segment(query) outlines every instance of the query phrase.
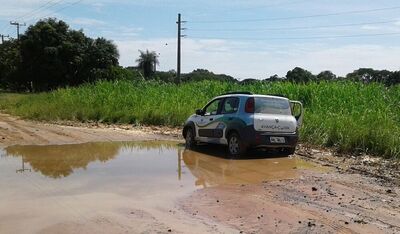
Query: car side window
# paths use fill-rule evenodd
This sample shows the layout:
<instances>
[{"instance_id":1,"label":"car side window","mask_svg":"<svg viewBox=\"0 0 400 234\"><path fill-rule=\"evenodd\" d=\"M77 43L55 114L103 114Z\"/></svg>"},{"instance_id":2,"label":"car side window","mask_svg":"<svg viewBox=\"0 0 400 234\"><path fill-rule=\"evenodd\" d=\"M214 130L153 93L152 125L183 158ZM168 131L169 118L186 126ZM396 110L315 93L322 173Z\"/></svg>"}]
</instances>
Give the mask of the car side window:
<instances>
[{"instance_id":1,"label":"car side window","mask_svg":"<svg viewBox=\"0 0 400 234\"><path fill-rule=\"evenodd\" d=\"M216 99L218 100L215 100L209 104L207 106L205 109L204 113L205 116L216 115L218 114L218 111L221 103L221 99Z\"/></svg>"},{"instance_id":2,"label":"car side window","mask_svg":"<svg viewBox=\"0 0 400 234\"><path fill-rule=\"evenodd\" d=\"M239 105L239 98L235 97L230 97L225 99L222 109L222 114L229 114L236 113L238 109Z\"/></svg>"}]
</instances>

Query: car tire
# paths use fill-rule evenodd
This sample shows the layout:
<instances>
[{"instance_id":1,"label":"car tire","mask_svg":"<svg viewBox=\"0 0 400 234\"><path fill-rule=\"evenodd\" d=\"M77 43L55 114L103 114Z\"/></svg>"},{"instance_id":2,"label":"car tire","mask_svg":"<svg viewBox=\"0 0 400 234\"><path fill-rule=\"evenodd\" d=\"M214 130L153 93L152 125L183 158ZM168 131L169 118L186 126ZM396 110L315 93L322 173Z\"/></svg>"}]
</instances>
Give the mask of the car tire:
<instances>
[{"instance_id":1,"label":"car tire","mask_svg":"<svg viewBox=\"0 0 400 234\"><path fill-rule=\"evenodd\" d=\"M236 158L242 155L246 152L246 149L238 133L232 132L228 137L228 150L229 154L232 158Z\"/></svg>"},{"instance_id":2,"label":"car tire","mask_svg":"<svg viewBox=\"0 0 400 234\"><path fill-rule=\"evenodd\" d=\"M295 152L296 148L295 147L289 147L291 148L286 148L282 151L287 155L293 155Z\"/></svg>"},{"instance_id":3,"label":"car tire","mask_svg":"<svg viewBox=\"0 0 400 234\"><path fill-rule=\"evenodd\" d=\"M186 131L185 136L185 148L190 149L194 148L196 145L194 132L192 128L188 128Z\"/></svg>"}]
</instances>

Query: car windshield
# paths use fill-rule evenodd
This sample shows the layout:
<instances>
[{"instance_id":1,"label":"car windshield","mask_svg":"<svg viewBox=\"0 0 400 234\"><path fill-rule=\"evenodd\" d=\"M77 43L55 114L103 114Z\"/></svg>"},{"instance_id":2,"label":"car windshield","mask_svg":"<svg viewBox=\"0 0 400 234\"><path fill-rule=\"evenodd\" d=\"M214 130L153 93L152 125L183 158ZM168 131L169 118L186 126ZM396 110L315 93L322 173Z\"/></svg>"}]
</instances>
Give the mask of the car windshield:
<instances>
[{"instance_id":1,"label":"car windshield","mask_svg":"<svg viewBox=\"0 0 400 234\"><path fill-rule=\"evenodd\" d=\"M276 98L266 97L256 97L255 100L255 113L271 114L290 115L291 115L290 105L289 104L288 100Z\"/></svg>"}]
</instances>

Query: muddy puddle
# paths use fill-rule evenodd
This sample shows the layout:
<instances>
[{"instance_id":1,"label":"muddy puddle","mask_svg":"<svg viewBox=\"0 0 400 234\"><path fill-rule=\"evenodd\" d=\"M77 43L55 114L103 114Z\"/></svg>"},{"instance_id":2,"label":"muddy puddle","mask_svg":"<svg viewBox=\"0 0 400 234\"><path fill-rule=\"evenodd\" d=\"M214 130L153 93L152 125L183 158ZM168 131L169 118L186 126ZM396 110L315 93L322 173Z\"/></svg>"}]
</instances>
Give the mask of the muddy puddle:
<instances>
[{"instance_id":1,"label":"muddy puddle","mask_svg":"<svg viewBox=\"0 0 400 234\"><path fill-rule=\"evenodd\" d=\"M207 148L197 151L185 150L175 142L127 142L109 143L90 143L74 145L32 146L13 146L0 150L0 233L30 233L45 232L65 223L82 223L91 222L98 217L118 218L118 222L133 222L123 215L133 214L138 210L150 215L148 219L160 220L164 223L169 223L172 218L168 216L174 208L176 199L187 195L197 189L226 184L238 184L259 183L264 181L290 179L298 177L303 169L320 170L322 168L298 159L285 157L267 156L236 160L229 160L224 155L210 151L211 155L204 152ZM145 219L146 216L142 215L135 220Z\"/></svg>"}]
</instances>

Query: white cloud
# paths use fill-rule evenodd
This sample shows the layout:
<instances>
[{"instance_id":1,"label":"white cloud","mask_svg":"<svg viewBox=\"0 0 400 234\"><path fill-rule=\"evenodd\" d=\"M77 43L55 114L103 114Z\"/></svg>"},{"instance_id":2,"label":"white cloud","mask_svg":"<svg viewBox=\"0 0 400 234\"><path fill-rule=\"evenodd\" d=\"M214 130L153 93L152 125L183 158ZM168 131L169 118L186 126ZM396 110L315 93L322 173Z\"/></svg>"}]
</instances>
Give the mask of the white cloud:
<instances>
[{"instance_id":1,"label":"white cloud","mask_svg":"<svg viewBox=\"0 0 400 234\"><path fill-rule=\"evenodd\" d=\"M330 70L339 75L343 75L360 67L372 67L378 69L399 70L400 46L388 46L384 44L391 44L396 45L391 38L377 39L371 39L369 44L356 44L358 40L338 41L326 39L319 43L300 41L296 44L286 41L274 41L270 43L260 41L248 42L243 42L227 40L198 40L189 37L182 40L182 72L189 72L197 68L205 68L217 73L224 73L240 78L265 78L276 73L282 76L289 70L299 66L311 70L314 74L324 70ZM176 38L172 37L161 38L156 35L168 35L166 34L152 34L135 25L127 25L126 21L133 24L133 20L120 19L116 16L111 19L101 18L103 14L88 14L78 18L67 17L67 22L72 24L72 28L82 27L87 34L92 37L102 36L109 39L113 39L118 46L121 56L120 63L125 66L135 65L135 61L139 54L138 49L142 50L149 49L160 53L160 70L176 69ZM198 10L191 0L179 2L172 0L140 0L136 1L122 0L113 1L109 0L96 1L88 0L83 3L90 7L91 11L101 13L108 11L112 11L117 2L124 4L128 7L147 6L152 7L177 6L173 9L192 9L197 10L197 18L204 19L206 15L218 13L220 18L234 18L239 16L228 14L231 10L237 9L239 13L245 9L243 18L267 18L267 16L251 16L246 13L255 13L250 8L258 9L271 4L289 2L285 0L274 1L257 0L249 2L240 0L224 1L206 1ZM9 26L9 19L26 14L46 3L42 0L20 0L16 1L0 0L0 31L4 26L4 33L15 34L15 27ZM361 27L353 28L321 29L321 35L331 35L362 34L364 30L375 30L383 33L400 32L400 18L398 22L388 25L365 25ZM317 12L326 12L345 11L349 9L365 9L354 3L354 6L349 7L347 1L342 1L342 5L338 3L316 5L314 8L301 7L297 4L287 5L289 10L293 7L297 15L308 15L311 10ZM372 0L368 0L368 4L364 4L366 9L374 8L376 4ZM40 14L34 15L36 18L42 15L49 15L50 10L41 10ZM317 19L309 19L315 25L333 24L324 22L313 22ZM366 22L367 20L360 18L354 22ZM213 9L205 10L208 5L213 5ZM147 30L151 25L142 23ZM60 12L61 16L66 15L66 11ZM343 20L352 22L350 17ZM154 26L155 30L164 30ZM225 9L224 15L219 13ZM301 24L307 24L306 20ZM151 39L142 38L146 36ZM61 0L61 4L66 2ZM331 9L334 4L335 9ZM283 15L288 15L286 11Z\"/></svg>"},{"instance_id":2,"label":"white cloud","mask_svg":"<svg viewBox=\"0 0 400 234\"><path fill-rule=\"evenodd\" d=\"M366 30L379 30L380 28L381 27L370 25L363 25L361 28L361 29Z\"/></svg>"},{"instance_id":3,"label":"white cloud","mask_svg":"<svg viewBox=\"0 0 400 234\"><path fill-rule=\"evenodd\" d=\"M5 19L9 20L11 18L22 18L22 20L26 20L34 16L39 15L43 15L49 12L48 8L55 6L59 6L65 2L59 2L44 4L47 3L40 0L26 0L10 1L0 0L1 9L0 12L0 19Z\"/></svg>"},{"instance_id":4,"label":"white cloud","mask_svg":"<svg viewBox=\"0 0 400 234\"><path fill-rule=\"evenodd\" d=\"M107 25L107 23L103 21L95 19L89 18L74 18L69 21L70 23L79 25L84 26L102 26Z\"/></svg>"},{"instance_id":5,"label":"white cloud","mask_svg":"<svg viewBox=\"0 0 400 234\"><path fill-rule=\"evenodd\" d=\"M352 71L361 67L371 67L377 69L383 69L396 70L400 69L398 62L400 59L400 47L393 47L378 45L356 45L338 46L334 47L330 46L306 44L294 44L285 48L280 47L266 47L257 51L252 50L238 49L237 44L244 45L226 41L184 39L182 46L182 68L183 72L189 72L197 68L204 68L212 71L216 73L224 73L242 79L251 77L262 79L274 74L284 76L288 70L290 70L297 66L302 67L311 71L316 74L324 70L330 70L339 75L344 75ZM153 50L160 54L160 69L165 70L176 69L176 38L162 38L144 41L115 41L118 46L121 55L120 64L126 66L136 65L134 62L139 54L138 50Z\"/></svg>"},{"instance_id":6,"label":"white cloud","mask_svg":"<svg viewBox=\"0 0 400 234\"><path fill-rule=\"evenodd\" d=\"M370 67L376 69L381 69L396 70L400 69L400 66L398 62L400 59L400 47L396 46L368 45L350 45L334 48L329 48L316 51L303 55L302 59L293 59L292 62L309 69L315 73L325 70L330 70L339 75L344 75L356 69L363 67Z\"/></svg>"},{"instance_id":7,"label":"white cloud","mask_svg":"<svg viewBox=\"0 0 400 234\"><path fill-rule=\"evenodd\" d=\"M104 3L96 2L94 3L92 3L90 4L93 9L97 12L99 13L102 12L103 9L105 5Z\"/></svg>"},{"instance_id":8,"label":"white cloud","mask_svg":"<svg viewBox=\"0 0 400 234\"><path fill-rule=\"evenodd\" d=\"M139 54L138 50L144 50L155 51L159 54L160 58L160 70L166 70L175 69L176 54L176 40L173 38L157 38L159 39L147 40L129 40L131 41L123 40L114 40L115 43L118 47L120 55L120 64L124 66L135 66L135 60L138 58Z\"/></svg>"}]
</instances>

